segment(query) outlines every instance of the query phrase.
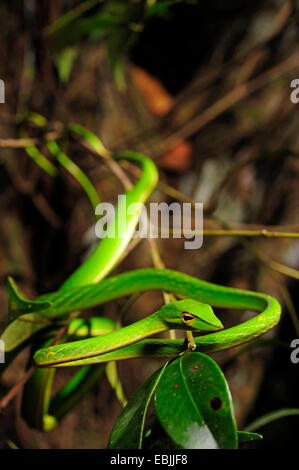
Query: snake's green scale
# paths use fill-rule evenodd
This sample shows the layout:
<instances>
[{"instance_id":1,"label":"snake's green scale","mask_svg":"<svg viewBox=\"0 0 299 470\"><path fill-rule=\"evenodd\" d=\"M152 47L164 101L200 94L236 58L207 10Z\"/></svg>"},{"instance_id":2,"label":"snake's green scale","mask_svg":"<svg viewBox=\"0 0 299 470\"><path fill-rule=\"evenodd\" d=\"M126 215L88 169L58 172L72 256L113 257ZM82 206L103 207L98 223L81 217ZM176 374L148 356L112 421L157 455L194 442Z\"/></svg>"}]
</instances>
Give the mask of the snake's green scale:
<instances>
[{"instance_id":1,"label":"snake's green scale","mask_svg":"<svg viewBox=\"0 0 299 470\"><path fill-rule=\"evenodd\" d=\"M48 343L34 354L34 361L39 368L25 387L23 413L29 423L44 430L52 429L66 412L80 399L103 372L103 362L148 356L159 357L174 357L187 349L185 340L151 339L147 337L165 330L177 328L196 331L213 332L194 338L197 350L211 352L236 346L259 336L276 325L280 318L281 307L275 299L265 294L221 286L203 281L174 270L146 268L124 273L104 279L120 261L132 237L140 216L141 208L139 204L134 212L126 212L131 203L145 203L158 182L158 174L155 164L147 157L135 152L123 152L112 156L116 160L125 159L141 167L141 176L132 189L126 192L126 200L122 199L117 208L114 219L108 227L109 234L120 229L119 220L124 220L125 229L121 238L108 236L101 241L95 251L65 282L57 292L44 295L33 301L35 313L25 315L29 303L18 292L14 284L10 285L12 295L24 305L25 313L21 318L13 318L1 337L12 351L39 330L58 326L57 319L73 312L87 309L133 293L154 290L171 292L181 299L164 306L150 316L113 332L113 321L99 318L87 321L77 318L70 322L67 339L77 339L85 335L96 336L52 346ZM256 311L258 315L231 328L223 329L222 323L214 314L211 306ZM61 390L56 397L50 400L51 385L56 367L73 366L84 365L68 385ZM81 126L73 124L68 127L87 141L94 151L100 153L103 148L101 143L95 135ZM59 146L51 145L52 153L59 152ZM32 315L38 323L26 323L26 318L32 320ZM41 310L36 317L38 306L36 302L41 302ZM42 167L46 164L43 158Z\"/></svg>"},{"instance_id":2,"label":"snake's green scale","mask_svg":"<svg viewBox=\"0 0 299 470\"><path fill-rule=\"evenodd\" d=\"M49 309L45 310L43 314L53 318L74 310L75 306L80 310L86 309L135 292L154 290L162 290L175 293L179 297L190 298L216 307L244 309L262 313L245 322L228 329L196 338L194 338L199 351L216 351L237 345L261 335L278 323L280 316L281 308L279 303L273 297L260 293L221 286L204 281L173 270L148 268L125 273L106 279L95 285L84 286L80 288L73 289L60 298L58 293L40 297L39 300L47 300L54 303ZM166 340L157 340L153 341L145 340L137 345L126 348L115 353L115 357L121 358L122 352L127 357L131 350L133 358L138 350L138 356L145 350L149 356L148 345L152 354L161 356ZM54 353L48 357L49 352L59 351L61 345L39 351L35 355L35 362L40 366L48 363L49 358L54 362ZM167 356L172 356L178 353L182 344L182 340L167 340ZM143 320L135 323L137 336L140 328L145 337L150 331L143 328ZM120 331L114 333L116 341ZM68 343L70 350L72 343ZM95 355L94 351L91 355Z\"/></svg>"},{"instance_id":3,"label":"snake's green scale","mask_svg":"<svg viewBox=\"0 0 299 470\"><path fill-rule=\"evenodd\" d=\"M116 265L120 259L133 235L140 216L140 204L144 204L155 187L158 180L158 173L155 165L150 159L138 153L130 152L123 152L112 156L117 161L126 159L140 166L143 171L140 178L131 190L125 193L126 198L121 200L115 212L115 218L109 226L106 236L101 242L93 253L66 281L62 286L60 290L66 290L70 288L97 282L104 278ZM133 204L136 204L136 210L132 212L128 213L128 207ZM122 219L125 225L122 227ZM125 217L120 217L123 213ZM115 237L111 236L116 233Z\"/></svg>"},{"instance_id":4,"label":"snake's green scale","mask_svg":"<svg viewBox=\"0 0 299 470\"><path fill-rule=\"evenodd\" d=\"M187 299L169 303L161 308L155 313L141 320L119 330L103 336L59 345L41 349L34 356L36 364L40 366L44 366L62 363L96 356L129 345L138 341L145 337L171 329L184 329L204 331L215 331L223 328L221 323L214 314L210 306L191 299Z\"/></svg>"}]
</instances>

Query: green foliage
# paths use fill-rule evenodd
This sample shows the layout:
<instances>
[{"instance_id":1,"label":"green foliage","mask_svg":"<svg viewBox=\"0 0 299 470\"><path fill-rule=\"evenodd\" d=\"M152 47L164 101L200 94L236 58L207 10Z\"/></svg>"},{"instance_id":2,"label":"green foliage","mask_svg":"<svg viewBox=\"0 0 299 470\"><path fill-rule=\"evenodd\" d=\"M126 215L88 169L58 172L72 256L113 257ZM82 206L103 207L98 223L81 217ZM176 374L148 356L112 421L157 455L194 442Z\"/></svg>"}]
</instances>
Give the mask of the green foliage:
<instances>
[{"instance_id":1,"label":"green foliage","mask_svg":"<svg viewBox=\"0 0 299 470\"><path fill-rule=\"evenodd\" d=\"M59 53L54 54L54 61L58 71L58 75L61 82L65 83L69 80L71 72L78 54L78 50L77 47L67 47Z\"/></svg>"},{"instance_id":2,"label":"green foliage","mask_svg":"<svg viewBox=\"0 0 299 470\"><path fill-rule=\"evenodd\" d=\"M238 431L238 436L239 444L240 444L253 441L257 441L263 439L263 436L257 433L253 433L244 431Z\"/></svg>"},{"instance_id":3,"label":"green foliage","mask_svg":"<svg viewBox=\"0 0 299 470\"><path fill-rule=\"evenodd\" d=\"M160 422L167 433L178 446L185 448L237 448L237 433L229 390L223 374L215 362L206 355L198 353L184 355L172 363L167 369L160 382L155 395L155 408Z\"/></svg>"},{"instance_id":4,"label":"green foliage","mask_svg":"<svg viewBox=\"0 0 299 470\"><path fill-rule=\"evenodd\" d=\"M142 448L142 443L144 430L145 418L151 398L167 365L155 372L152 376L148 378L131 399L118 419L110 437L109 448L114 449L121 449L132 448L130 449Z\"/></svg>"},{"instance_id":5,"label":"green foliage","mask_svg":"<svg viewBox=\"0 0 299 470\"><path fill-rule=\"evenodd\" d=\"M152 2L152 3L148 8L146 12L146 18L149 18L154 16L164 18L169 18L171 14L170 9L171 6L178 3L183 3L179 0L161 0L163 1Z\"/></svg>"},{"instance_id":6,"label":"green foliage","mask_svg":"<svg viewBox=\"0 0 299 470\"><path fill-rule=\"evenodd\" d=\"M221 448L234 449L238 447L238 441L252 440L258 436L247 433L238 435L234 418L232 402L228 386L222 372L216 363L209 357L200 353L187 353L166 364L156 372L142 385L131 399L117 421L111 435L109 448L141 448L145 423L145 416L148 409L150 399L154 394L155 409L157 417L168 437L168 442L172 443L173 447L180 448L212 449ZM147 445L150 445L151 436L147 440Z\"/></svg>"},{"instance_id":7,"label":"green foliage","mask_svg":"<svg viewBox=\"0 0 299 470\"><path fill-rule=\"evenodd\" d=\"M260 428L278 419L284 418L290 416L299 416L299 408L286 408L284 409L278 410L270 412L251 423L246 427L246 431L252 431Z\"/></svg>"},{"instance_id":8,"label":"green foliage","mask_svg":"<svg viewBox=\"0 0 299 470\"><path fill-rule=\"evenodd\" d=\"M127 404L116 423L110 437L109 447L113 449L154 447L210 449L236 449L241 443L262 439L257 433L237 431L231 396L224 375L214 360L202 353L187 351L166 364L145 381ZM6 344L6 368L21 349L30 342L33 346L32 357L37 344L31 342L33 334L38 343L44 342L43 335L47 333L49 344L59 343L65 358L66 348L73 345L60 344L64 338L57 339L58 328L63 324L66 328L72 314L132 292L132 271L127 277L127 291L124 274L118 288L114 278L90 285L75 285L73 289L60 288L57 292L46 294L34 301L26 299L19 291L13 280L9 278L9 313L7 326L1 337ZM44 431L52 430L63 416L70 411L105 373L120 402L125 405L126 401L117 374L112 348L108 355L109 366L93 364L93 356L89 365L81 368L66 385L51 399L51 388L55 369L38 368L25 386L22 408L24 417L30 425ZM48 148L60 164L73 175L89 197L92 207L100 201L92 184L85 175L60 148L56 142L48 142ZM224 305L234 305L231 291L227 298L227 288L213 285L210 294L207 282L195 280L200 284L201 295L209 301L222 294ZM97 137L81 126L73 124L67 128L87 141L93 149L109 158L109 154ZM184 305L182 310L193 313L194 301L186 299L175 302ZM147 159L147 168L155 184L158 175L153 163ZM29 117L36 125L43 127L47 122L42 116L34 114ZM190 279L185 279L186 289L184 297L194 294ZM182 287L182 273L176 273L180 280L168 290L177 292L178 285ZM136 357L146 357L149 343L145 343ZM134 285L137 291L146 290L143 282L138 289L136 282L141 280L139 273ZM280 306L272 299L276 317L280 315ZM149 270L143 270L145 284L149 282ZM122 358L130 358L130 353L124 346ZM253 307L246 297L240 304ZM163 269L163 274L173 280L171 272ZM208 320L211 321L212 308L205 304L208 309ZM152 397L154 404L154 409L148 419ZM34 159L39 166L46 171L39 158ZM204 319L203 303L198 314ZM134 156L136 162L148 157ZM162 436L162 440L157 440L157 428ZM169 350L163 357L171 357ZM121 344L117 341L117 346L121 349ZM100 269L97 260L96 269ZM256 294L259 300L262 294ZM249 340L245 334L244 340ZM178 350L182 350L179 343Z\"/></svg>"},{"instance_id":9,"label":"green foliage","mask_svg":"<svg viewBox=\"0 0 299 470\"><path fill-rule=\"evenodd\" d=\"M154 17L169 18L172 6L179 3L184 3L184 0L152 1L141 0L137 2L133 1L121 0L89 1L81 3L73 10L62 16L48 28L48 34L50 35L54 58L61 81L66 82L70 75L76 56L76 45L86 40L96 43L105 41L107 48L109 60L116 80L120 88L124 88L123 65L126 56L148 20Z\"/></svg>"}]
</instances>

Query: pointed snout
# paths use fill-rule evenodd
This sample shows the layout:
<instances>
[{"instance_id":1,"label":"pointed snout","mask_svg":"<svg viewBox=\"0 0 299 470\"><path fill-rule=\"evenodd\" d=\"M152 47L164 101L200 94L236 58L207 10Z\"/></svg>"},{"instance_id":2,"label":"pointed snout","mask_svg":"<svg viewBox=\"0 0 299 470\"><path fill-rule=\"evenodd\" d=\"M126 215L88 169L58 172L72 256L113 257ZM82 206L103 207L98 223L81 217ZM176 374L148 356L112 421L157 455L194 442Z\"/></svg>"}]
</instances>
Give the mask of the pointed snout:
<instances>
[{"instance_id":1,"label":"pointed snout","mask_svg":"<svg viewBox=\"0 0 299 470\"><path fill-rule=\"evenodd\" d=\"M223 329L224 329L224 327L221 321L220 321L216 316L214 321L213 319L213 323L209 324L207 322L207 331L217 331Z\"/></svg>"},{"instance_id":2,"label":"pointed snout","mask_svg":"<svg viewBox=\"0 0 299 470\"><path fill-rule=\"evenodd\" d=\"M217 331L223 329L224 329L224 327L219 319L215 316L211 321L203 321L201 326L200 329L202 331L208 331L206 332L213 331Z\"/></svg>"}]
</instances>

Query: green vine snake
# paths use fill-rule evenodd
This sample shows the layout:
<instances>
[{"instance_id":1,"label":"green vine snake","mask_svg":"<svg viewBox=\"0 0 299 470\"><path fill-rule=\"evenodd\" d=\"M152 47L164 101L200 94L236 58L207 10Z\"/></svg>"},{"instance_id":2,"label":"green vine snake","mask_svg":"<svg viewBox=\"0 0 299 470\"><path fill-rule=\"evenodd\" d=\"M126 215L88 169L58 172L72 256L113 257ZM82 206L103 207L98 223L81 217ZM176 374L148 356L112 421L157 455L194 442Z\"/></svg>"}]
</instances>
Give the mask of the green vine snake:
<instances>
[{"instance_id":1,"label":"green vine snake","mask_svg":"<svg viewBox=\"0 0 299 470\"><path fill-rule=\"evenodd\" d=\"M125 235L119 238L107 237L102 240L94 252L64 283L58 291L44 295L32 301L25 299L11 280L10 287L11 296L17 304L23 308L24 314L10 323L1 337L9 349L13 349L22 341L39 331L53 325L58 320L75 311L81 311L133 293L153 290L166 291L174 294L179 300L167 304L151 315L123 328L116 330L113 322L103 318L92 318L87 321L77 318L71 320L64 340L76 340L52 345L50 340L34 353L34 361L38 368L26 385L23 396L23 414L30 424L44 430L52 430L61 417L70 410L103 373L103 366L106 362L146 356L169 358L184 352L187 348L186 340L152 339L148 337L170 329L209 332L194 339L197 350L205 352L217 351L235 346L254 339L274 327L280 319L281 307L275 298L265 294L212 284L173 270L148 268L131 271L106 278L121 259L134 233L140 214L138 208L131 213L127 211L129 205L135 203L145 203L157 184L158 176L155 164L147 157L135 152L124 152L113 155L114 160L126 159L142 169L140 178L131 190L127 191L125 202L120 202L108 230L118 230L118 213L125 214ZM222 322L213 314L212 306L222 308L233 308L258 312L257 316L228 329L223 329ZM51 387L56 367L83 366L75 376L54 398L50 398ZM98 151L98 141L95 135L78 125L72 125L71 130L86 140L94 150ZM48 149L61 160L63 153L58 146L51 144Z\"/></svg>"}]
</instances>

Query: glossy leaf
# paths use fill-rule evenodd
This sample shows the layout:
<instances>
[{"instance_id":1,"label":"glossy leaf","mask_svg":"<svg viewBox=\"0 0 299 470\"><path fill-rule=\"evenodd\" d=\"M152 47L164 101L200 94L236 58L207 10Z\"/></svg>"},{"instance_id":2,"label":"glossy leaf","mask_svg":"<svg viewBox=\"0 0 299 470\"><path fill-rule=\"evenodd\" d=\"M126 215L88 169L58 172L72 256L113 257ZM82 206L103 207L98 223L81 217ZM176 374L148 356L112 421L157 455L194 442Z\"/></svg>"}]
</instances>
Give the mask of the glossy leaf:
<instances>
[{"instance_id":1,"label":"glossy leaf","mask_svg":"<svg viewBox=\"0 0 299 470\"><path fill-rule=\"evenodd\" d=\"M217 364L209 357L200 353L190 353L182 356L171 363L161 378L155 394L155 408L159 419L163 427L172 440L179 446L183 448L213 449L218 448L237 448L238 440L230 393L224 376Z\"/></svg>"},{"instance_id":2,"label":"glossy leaf","mask_svg":"<svg viewBox=\"0 0 299 470\"><path fill-rule=\"evenodd\" d=\"M109 448L114 449L131 449L142 448L143 433L144 431L145 416L147 412L150 400L159 382L168 363L164 367L160 369L147 379L130 400L119 417L113 429L110 437Z\"/></svg>"}]
</instances>

